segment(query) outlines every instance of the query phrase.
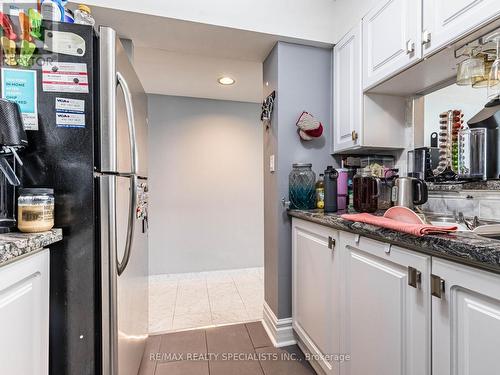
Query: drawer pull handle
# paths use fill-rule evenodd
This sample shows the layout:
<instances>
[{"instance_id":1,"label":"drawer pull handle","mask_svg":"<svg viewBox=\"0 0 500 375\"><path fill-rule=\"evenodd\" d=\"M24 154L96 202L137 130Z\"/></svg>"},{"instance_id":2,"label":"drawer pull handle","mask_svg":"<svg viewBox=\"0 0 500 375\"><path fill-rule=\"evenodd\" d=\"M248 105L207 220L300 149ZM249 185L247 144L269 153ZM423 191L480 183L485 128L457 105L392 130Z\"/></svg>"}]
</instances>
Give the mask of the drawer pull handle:
<instances>
[{"instance_id":1,"label":"drawer pull handle","mask_svg":"<svg viewBox=\"0 0 500 375\"><path fill-rule=\"evenodd\" d=\"M413 53L415 50L415 44L411 39L407 41L406 46L406 53L409 54Z\"/></svg>"},{"instance_id":2,"label":"drawer pull handle","mask_svg":"<svg viewBox=\"0 0 500 375\"><path fill-rule=\"evenodd\" d=\"M412 267L408 267L408 285L414 288L419 288L421 283L421 272L416 269Z\"/></svg>"},{"instance_id":3,"label":"drawer pull handle","mask_svg":"<svg viewBox=\"0 0 500 375\"><path fill-rule=\"evenodd\" d=\"M427 44L431 42L431 34L428 30L424 30L422 34L422 43L423 45Z\"/></svg>"},{"instance_id":4,"label":"drawer pull handle","mask_svg":"<svg viewBox=\"0 0 500 375\"><path fill-rule=\"evenodd\" d=\"M336 240L330 236L328 239L328 248L332 250L334 250L334 249L336 245Z\"/></svg>"},{"instance_id":5,"label":"drawer pull handle","mask_svg":"<svg viewBox=\"0 0 500 375\"><path fill-rule=\"evenodd\" d=\"M442 298L442 296L445 292L445 281L438 276L432 274L431 277L431 292L432 296L439 298Z\"/></svg>"}]
</instances>

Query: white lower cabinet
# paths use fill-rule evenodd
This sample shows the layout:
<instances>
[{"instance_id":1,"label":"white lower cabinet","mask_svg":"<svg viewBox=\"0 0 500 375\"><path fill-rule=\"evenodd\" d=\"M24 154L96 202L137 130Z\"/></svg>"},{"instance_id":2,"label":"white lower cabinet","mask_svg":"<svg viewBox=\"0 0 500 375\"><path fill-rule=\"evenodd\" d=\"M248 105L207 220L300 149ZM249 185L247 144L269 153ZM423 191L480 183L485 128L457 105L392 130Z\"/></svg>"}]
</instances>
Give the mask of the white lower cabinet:
<instances>
[{"instance_id":1,"label":"white lower cabinet","mask_svg":"<svg viewBox=\"0 0 500 375\"><path fill-rule=\"evenodd\" d=\"M43 251L7 265L0 267L0 374L25 375L48 375L49 319L49 250Z\"/></svg>"},{"instance_id":2,"label":"white lower cabinet","mask_svg":"<svg viewBox=\"0 0 500 375\"><path fill-rule=\"evenodd\" d=\"M293 223L292 275L293 329L300 340L326 374L357 375L494 375L499 374L498 353L500 346L500 275L439 259L350 233L294 218ZM339 353L351 356L349 360L341 362L336 360Z\"/></svg>"},{"instance_id":3,"label":"white lower cabinet","mask_svg":"<svg viewBox=\"0 0 500 375\"><path fill-rule=\"evenodd\" d=\"M498 356L500 345L500 276L495 274L437 259L433 259L432 266L433 279L434 283L432 300L433 322L433 375L495 375L499 373Z\"/></svg>"},{"instance_id":4,"label":"white lower cabinet","mask_svg":"<svg viewBox=\"0 0 500 375\"><path fill-rule=\"evenodd\" d=\"M342 257L343 284L342 299L342 352L350 354L351 359L342 364L341 373L351 375L421 375L430 374L431 362L431 325L430 284L429 280L431 261L429 256L419 254L408 250L341 231L340 238Z\"/></svg>"},{"instance_id":5,"label":"white lower cabinet","mask_svg":"<svg viewBox=\"0 0 500 375\"><path fill-rule=\"evenodd\" d=\"M329 374L338 374L338 363L333 356L339 352L340 338L340 311L339 307L340 295L340 255L337 251L338 231L302 220L293 219L292 252L293 293L292 298L292 322L294 330L302 342L308 349L325 372Z\"/></svg>"}]
</instances>

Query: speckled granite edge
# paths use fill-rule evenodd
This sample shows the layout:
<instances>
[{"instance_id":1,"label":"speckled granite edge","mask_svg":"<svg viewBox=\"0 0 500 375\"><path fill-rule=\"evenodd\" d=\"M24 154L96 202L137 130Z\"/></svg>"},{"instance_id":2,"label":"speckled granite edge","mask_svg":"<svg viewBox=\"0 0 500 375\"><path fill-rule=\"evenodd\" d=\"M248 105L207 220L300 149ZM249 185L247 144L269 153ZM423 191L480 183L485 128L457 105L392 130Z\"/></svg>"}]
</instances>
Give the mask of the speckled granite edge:
<instances>
[{"instance_id":1,"label":"speckled granite edge","mask_svg":"<svg viewBox=\"0 0 500 375\"><path fill-rule=\"evenodd\" d=\"M0 234L0 267L12 261L17 258L36 251L49 245L62 240L62 229L53 229L49 231L40 233L20 233L16 232L12 233Z\"/></svg>"},{"instance_id":2,"label":"speckled granite edge","mask_svg":"<svg viewBox=\"0 0 500 375\"><path fill-rule=\"evenodd\" d=\"M318 211L306 211L290 210L288 215L298 218L331 227L335 229L342 230L362 235L366 237L399 246L430 255L454 261L471 266L495 272L500 274L500 241L479 236L469 232L459 232L447 235L430 235L422 237L418 237L363 223L357 223L342 219L339 215L331 214L326 215L322 212Z\"/></svg>"},{"instance_id":3,"label":"speckled granite edge","mask_svg":"<svg viewBox=\"0 0 500 375\"><path fill-rule=\"evenodd\" d=\"M427 182L427 184L429 191L442 192L471 191L469 190L500 191L500 180L490 180L488 181L479 181L459 183L446 183L440 184L431 182Z\"/></svg>"}]
</instances>

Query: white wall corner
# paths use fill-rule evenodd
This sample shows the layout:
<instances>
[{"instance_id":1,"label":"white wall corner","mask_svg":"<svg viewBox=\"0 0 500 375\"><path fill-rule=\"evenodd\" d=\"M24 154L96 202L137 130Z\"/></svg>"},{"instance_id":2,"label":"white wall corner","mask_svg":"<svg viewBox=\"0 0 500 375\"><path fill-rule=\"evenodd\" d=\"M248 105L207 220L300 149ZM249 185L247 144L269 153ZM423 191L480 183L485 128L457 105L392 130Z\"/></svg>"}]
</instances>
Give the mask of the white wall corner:
<instances>
[{"instance_id":1,"label":"white wall corner","mask_svg":"<svg viewBox=\"0 0 500 375\"><path fill-rule=\"evenodd\" d=\"M292 318L278 319L274 313L266 302L264 302L263 325L270 339L274 346L278 348L293 345L297 343L293 332L292 323Z\"/></svg>"}]
</instances>

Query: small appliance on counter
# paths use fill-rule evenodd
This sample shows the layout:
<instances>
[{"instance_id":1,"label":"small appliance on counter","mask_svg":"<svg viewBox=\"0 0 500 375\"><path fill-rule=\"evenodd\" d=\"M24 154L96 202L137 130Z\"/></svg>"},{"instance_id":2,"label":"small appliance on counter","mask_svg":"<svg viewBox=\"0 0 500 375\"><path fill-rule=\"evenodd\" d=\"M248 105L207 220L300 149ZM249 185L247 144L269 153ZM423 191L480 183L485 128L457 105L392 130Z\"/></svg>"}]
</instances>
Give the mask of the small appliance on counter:
<instances>
[{"instance_id":1,"label":"small appliance on counter","mask_svg":"<svg viewBox=\"0 0 500 375\"><path fill-rule=\"evenodd\" d=\"M407 165L408 167L407 176L424 180L429 181L434 181L435 179L433 172L437 167L439 162L439 148L435 147L420 147L413 150L408 151L407 156Z\"/></svg>"},{"instance_id":2,"label":"small appliance on counter","mask_svg":"<svg viewBox=\"0 0 500 375\"><path fill-rule=\"evenodd\" d=\"M9 231L16 226L15 207L15 188L21 184L16 174L16 169L17 165L23 165L18 152L24 149L28 144L26 132L25 132L20 108L17 103L4 99L0 99L0 172L0 211L0 233L4 233Z\"/></svg>"},{"instance_id":3,"label":"small appliance on counter","mask_svg":"<svg viewBox=\"0 0 500 375\"><path fill-rule=\"evenodd\" d=\"M487 103L484 108L467 122L469 130L465 129L461 131L459 136L460 140L459 148L461 152L459 158L459 174L461 178L468 179L479 179L483 180L500 178L500 136L499 132L500 122L500 98L496 98Z\"/></svg>"},{"instance_id":4,"label":"small appliance on counter","mask_svg":"<svg viewBox=\"0 0 500 375\"><path fill-rule=\"evenodd\" d=\"M392 190L392 199L396 206L403 206L412 209L416 206L421 205L426 203L428 199L428 190L425 181L416 178L408 177L400 177L395 180L395 184Z\"/></svg>"}]
</instances>

